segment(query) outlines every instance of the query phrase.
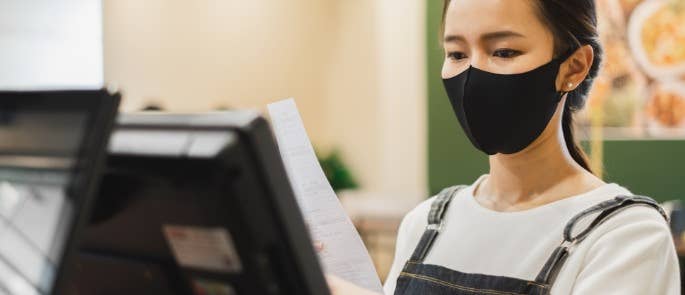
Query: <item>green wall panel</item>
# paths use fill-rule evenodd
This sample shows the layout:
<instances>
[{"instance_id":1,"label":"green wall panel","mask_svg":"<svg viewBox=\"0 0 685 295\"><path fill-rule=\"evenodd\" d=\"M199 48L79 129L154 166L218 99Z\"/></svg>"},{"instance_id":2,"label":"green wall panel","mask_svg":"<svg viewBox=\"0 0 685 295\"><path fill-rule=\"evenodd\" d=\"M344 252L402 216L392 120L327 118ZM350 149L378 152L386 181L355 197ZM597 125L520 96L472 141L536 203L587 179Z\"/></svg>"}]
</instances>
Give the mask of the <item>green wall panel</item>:
<instances>
[{"instance_id":1,"label":"green wall panel","mask_svg":"<svg viewBox=\"0 0 685 295\"><path fill-rule=\"evenodd\" d=\"M428 105L428 167L429 190L433 195L446 186L470 183L480 175L487 172L488 166L486 156L473 148L461 129L443 88L440 74L443 60L443 51L438 39L441 19L442 0L427 0L427 41Z\"/></svg>"},{"instance_id":2,"label":"green wall panel","mask_svg":"<svg viewBox=\"0 0 685 295\"><path fill-rule=\"evenodd\" d=\"M675 199L685 200L685 151L685 141L659 141L640 140L636 141L606 141L604 148L605 180L618 183L630 189L633 193L646 195L660 201Z\"/></svg>"}]
</instances>

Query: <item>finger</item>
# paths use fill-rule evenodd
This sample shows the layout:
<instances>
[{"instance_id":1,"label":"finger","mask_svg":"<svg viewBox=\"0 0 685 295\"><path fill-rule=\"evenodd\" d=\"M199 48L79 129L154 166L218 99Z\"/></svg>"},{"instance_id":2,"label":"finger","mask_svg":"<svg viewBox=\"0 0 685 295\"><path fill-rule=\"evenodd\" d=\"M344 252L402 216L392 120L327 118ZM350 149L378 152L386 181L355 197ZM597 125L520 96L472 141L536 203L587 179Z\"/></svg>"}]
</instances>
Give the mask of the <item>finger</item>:
<instances>
[{"instance_id":1,"label":"finger","mask_svg":"<svg viewBox=\"0 0 685 295\"><path fill-rule=\"evenodd\" d=\"M314 248L317 253L322 252L324 250L324 246L323 242L319 241L314 241L313 246L314 244Z\"/></svg>"}]
</instances>

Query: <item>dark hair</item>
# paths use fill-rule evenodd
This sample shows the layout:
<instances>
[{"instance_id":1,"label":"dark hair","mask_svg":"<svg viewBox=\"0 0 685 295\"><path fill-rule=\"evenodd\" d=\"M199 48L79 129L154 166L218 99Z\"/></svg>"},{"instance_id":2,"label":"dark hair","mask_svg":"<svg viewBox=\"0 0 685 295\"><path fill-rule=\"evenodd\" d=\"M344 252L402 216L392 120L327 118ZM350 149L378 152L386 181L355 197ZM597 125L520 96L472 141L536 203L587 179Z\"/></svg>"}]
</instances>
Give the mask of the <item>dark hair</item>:
<instances>
[{"instance_id":1,"label":"dark hair","mask_svg":"<svg viewBox=\"0 0 685 295\"><path fill-rule=\"evenodd\" d=\"M587 171L592 172L587 156L575 139L573 114L584 107L586 100L594 79L597 75L602 61L603 50L599 40L595 0L530 0L538 9L539 17L550 29L554 36L554 55L557 56L590 44L594 51L594 61L586 78L577 88L568 93L562 118L562 128L566 145L573 159ZM445 0L444 4L442 25L444 30L445 16L450 0Z\"/></svg>"}]
</instances>

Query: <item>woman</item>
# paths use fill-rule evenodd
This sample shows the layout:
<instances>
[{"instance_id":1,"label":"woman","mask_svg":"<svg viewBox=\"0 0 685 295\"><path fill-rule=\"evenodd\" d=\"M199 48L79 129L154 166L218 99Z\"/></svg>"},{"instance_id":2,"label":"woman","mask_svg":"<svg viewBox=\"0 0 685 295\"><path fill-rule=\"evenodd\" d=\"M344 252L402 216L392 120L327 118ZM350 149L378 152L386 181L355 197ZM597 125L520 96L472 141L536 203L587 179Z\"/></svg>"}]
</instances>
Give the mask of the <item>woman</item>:
<instances>
[{"instance_id":1,"label":"woman","mask_svg":"<svg viewBox=\"0 0 685 295\"><path fill-rule=\"evenodd\" d=\"M574 140L572 124L573 113L582 107L601 62L602 50L598 40L594 0L446 0L443 21L445 59L442 74L447 93L461 126L475 147L489 155L490 171L470 185L449 188L421 204L407 215L400 226L394 263L384 286L385 294L680 294L678 265L672 239L663 211L653 200L645 197L633 197L627 189L616 184L607 184L593 174L581 149ZM365 292L337 278L328 278L333 294L361 294Z\"/></svg>"}]
</instances>

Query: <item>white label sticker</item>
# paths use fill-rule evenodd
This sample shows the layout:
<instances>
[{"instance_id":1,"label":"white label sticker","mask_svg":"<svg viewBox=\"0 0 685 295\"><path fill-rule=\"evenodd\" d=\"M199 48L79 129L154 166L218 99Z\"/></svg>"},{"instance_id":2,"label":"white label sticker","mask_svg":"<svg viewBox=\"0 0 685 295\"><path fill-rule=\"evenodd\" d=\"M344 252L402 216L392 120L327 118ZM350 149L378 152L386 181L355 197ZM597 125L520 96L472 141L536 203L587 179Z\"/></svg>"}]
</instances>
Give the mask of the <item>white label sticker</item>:
<instances>
[{"instance_id":1,"label":"white label sticker","mask_svg":"<svg viewBox=\"0 0 685 295\"><path fill-rule=\"evenodd\" d=\"M235 295L237 294L233 288L229 285L225 283L221 282L199 279L193 280L194 294L197 295Z\"/></svg>"},{"instance_id":2,"label":"white label sticker","mask_svg":"<svg viewBox=\"0 0 685 295\"><path fill-rule=\"evenodd\" d=\"M178 264L184 267L195 268L204 270L228 273L238 273L243 269L232 239L228 231L223 228L214 228L187 226L169 225L163 225L163 231Z\"/></svg>"}]
</instances>

